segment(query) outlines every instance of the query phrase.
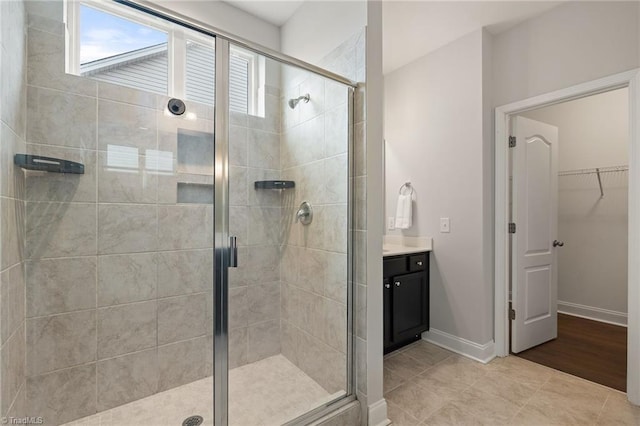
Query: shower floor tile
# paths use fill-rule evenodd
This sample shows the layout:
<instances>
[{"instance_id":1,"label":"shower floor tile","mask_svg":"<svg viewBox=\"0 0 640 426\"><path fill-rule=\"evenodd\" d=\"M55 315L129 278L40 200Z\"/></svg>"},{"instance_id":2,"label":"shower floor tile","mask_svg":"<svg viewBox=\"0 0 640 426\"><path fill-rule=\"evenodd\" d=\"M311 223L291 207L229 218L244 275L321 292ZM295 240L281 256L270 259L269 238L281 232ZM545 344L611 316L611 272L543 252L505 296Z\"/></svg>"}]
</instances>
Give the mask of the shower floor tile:
<instances>
[{"instance_id":1,"label":"shower floor tile","mask_svg":"<svg viewBox=\"0 0 640 426\"><path fill-rule=\"evenodd\" d=\"M257 362L234 369L229 372L229 424L235 426L280 425L337 397L330 394L282 355L277 355ZM68 423L63 426L180 426L187 417L200 414L204 419L203 425L213 425L213 378L209 377L182 386Z\"/></svg>"}]
</instances>

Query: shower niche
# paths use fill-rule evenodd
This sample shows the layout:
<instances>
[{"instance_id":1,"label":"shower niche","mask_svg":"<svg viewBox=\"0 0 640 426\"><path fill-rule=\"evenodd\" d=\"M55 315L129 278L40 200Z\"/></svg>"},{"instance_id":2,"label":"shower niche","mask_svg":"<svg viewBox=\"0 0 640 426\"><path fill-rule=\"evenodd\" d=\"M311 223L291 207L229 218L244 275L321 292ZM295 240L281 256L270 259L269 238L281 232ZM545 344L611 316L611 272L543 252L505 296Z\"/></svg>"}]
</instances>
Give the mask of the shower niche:
<instances>
[{"instance_id":1,"label":"shower niche","mask_svg":"<svg viewBox=\"0 0 640 426\"><path fill-rule=\"evenodd\" d=\"M214 134L210 133L179 128L177 132L177 161L176 170L178 179L176 184L177 202L181 204L213 204L214 194L213 176L214 172Z\"/></svg>"}]
</instances>

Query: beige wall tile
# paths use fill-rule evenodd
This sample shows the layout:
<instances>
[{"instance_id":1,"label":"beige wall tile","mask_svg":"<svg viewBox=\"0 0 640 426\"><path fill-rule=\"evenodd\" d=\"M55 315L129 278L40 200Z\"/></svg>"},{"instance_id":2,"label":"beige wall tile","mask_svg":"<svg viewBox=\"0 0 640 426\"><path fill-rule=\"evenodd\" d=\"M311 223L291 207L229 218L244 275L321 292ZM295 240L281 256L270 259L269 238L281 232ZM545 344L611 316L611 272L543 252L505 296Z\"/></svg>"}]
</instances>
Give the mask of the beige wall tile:
<instances>
[{"instance_id":1,"label":"beige wall tile","mask_svg":"<svg viewBox=\"0 0 640 426\"><path fill-rule=\"evenodd\" d=\"M18 153L26 153L26 145L23 139L18 136L5 123L0 123L0 140L2 140L0 147L0 196L20 199L24 199L25 191L25 180L23 170L14 164L14 155Z\"/></svg>"},{"instance_id":2,"label":"beige wall tile","mask_svg":"<svg viewBox=\"0 0 640 426\"><path fill-rule=\"evenodd\" d=\"M248 352L247 359L249 363L257 361L280 353L281 349L280 338L280 320L274 320L248 326Z\"/></svg>"},{"instance_id":3,"label":"beige wall tile","mask_svg":"<svg viewBox=\"0 0 640 426\"><path fill-rule=\"evenodd\" d=\"M300 94L303 95L308 93L310 95L310 99L308 103L301 103L297 105L300 110L300 121L304 122L310 119L318 116L324 113L325 109L325 78L323 77L311 74L307 74L307 76L300 84Z\"/></svg>"},{"instance_id":4,"label":"beige wall tile","mask_svg":"<svg viewBox=\"0 0 640 426\"><path fill-rule=\"evenodd\" d=\"M100 151L98 155L97 171L98 175L98 201L104 203L136 203L155 204L158 200L158 174L156 169L150 170L148 162L152 161L149 156L142 156L134 152L108 152Z\"/></svg>"},{"instance_id":5,"label":"beige wall tile","mask_svg":"<svg viewBox=\"0 0 640 426\"><path fill-rule=\"evenodd\" d=\"M248 329L245 327L241 327L232 330L229 334L229 368L232 369L247 364L248 360Z\"/></svg>"},{"instance_id":6,"label":"beige wall tile","mask_svg":"<svg viewBox=\"0 0 640 426\"><path fill-rule=\"evenodd\" d=\"M234 330L234 329L248 326L248 314L247 293L248 287L229 288L229 301L228 316L229 330Z\"/></svg>"},{"instance_id":7,"label":"beige wall tile","mask_svg":"<svg viewBox=\"0 0 640 426\"><path fill-rule=\"evenodd\" d=\"M229 202L231 206L246 206L248 203L248 194L247 190L248 186L247 175L247 167L229 166L229 185L230 189L229 198Z\"/></svg>"},{"instance_id":8,"label":"beige wall tile","mask_svg":"<svg viewBox=\"0 0 640 426\"><path fill-rule=\"evenodd\" d=\"M254 285L266 282L272 282L279 281L279 261L280 255L278 246L257 246L253 247L249 247L246 262L242 263L247 265L245 272L248 285Z\"/></svg>"},{"instance_id":9,"label":"beige wall tile","mask_svg":"<svg viewBox=\"0 0 640 426\"><path fill-rule=\"evenodd\" d=\"M325 283L327 278L328 266L328 252L312 249L301 248L299 251L299 277L295 282L300 288L314 293L320 295L324 294Z\"/></svg>"},{"instance_id":10,"label":"beige wall tile","mask_svg":"<svg viewBox=\"0 0 640 426\"><path fill-rule=\"evenodd\" d=\"M49 315L96 307L96 285L97 263L95 257L83 257L30 261L26 262L26 273L27 289L26 293L27 307L27 317L33 317Z\"/></svg>"},{"instance_id":11,"label":"beige wall tile","mask_svg":"<svg viewBox=\"0 0 640 426\"><path fill-rule=\"evenodd\" d=\"M28 202L26 206L26 254L28 259L91 255L95 255L97 242L96 227L96 205L80 203Z\"/></svg>"},{"instance_id":12,"label":"beige wall tile","mask_svg":"<svg viewBox=\"0 0 640 426\"><path fill-rule=\"evenodd\" d=\"M97 362L97 408L99 412L154 394L157 390L158 380L158 359L157 348Z\"/></svg>"},{"instance_id":13,"label":"beige wall tile","mask_svg":"<svg viewBox=\"0 0 640 426\"><path fill-rule=\"evenodd\" d=\"M49 424L62 424L75 419L96 413L96 363L86 365L80 366L34 377L27 379L28 411L28 416L42 416Z\"/></svg>"},{"instance_id":14,"label":"beige wall tile","mask_svg":"<svg viewBox=\"0 0 640 426\"><path fill-rule=\"evenodd\" d=\"M263 284L247 287L247 319L249 326L258 323L270 320L280 320L280 282Z\"/></svg>"},{"instance_id":15,"label":"beige wall tile","mask_svg":"<svg viewBox=\"0 0 640 426\"><path fill-rule=\"evenodd\" d=\"M347 335L347 312L346 305L327 299L324 300L325 317L323 321L324 323L324 335L323 339L325 343L340 352L346 353Z\"/></svg>"},{"instance_id":16,"label":"beige wall tile","mask_svg":"<svg viewBox=\"0 0 640 426\"><path fill-rule=\"evenodd\" d=\"M158 330L158 344L162 345L199 336L205 335L207 330L206 317L206 298L201 294L176 297L158 300L158 316L157 320Z\"/></svg>"},{"instance_id":17,"label":"beige wall tile","mask_svg":"<svg viewBox=\"0 0 640 426\"><path fill-rule=\"evenodd\" d=\"M213 249L203 249L201 250L195 250L164 252L158 253L158 297L165 297L183 295L200 292L204 292L213 288Z\"/></svg>"},{"instance_id":18,"label":"beige wall tile","mask_svg":"<svg viewBox=\"0 0 640 426\"><path fill-rule=\"evenodd\" d=\"M252 206L269 207L280 207L283 199L283 195L290 195L290 189L284 192L268 190L256 190L253 184L257 181L266 180L277 180L281 179L281 173L277 170L271 170L259 168L249 168L247 171L247 203Z\"/></svg>"},{"instance_id":19,"label":"beige wall tile","mask_svg":"<svg viewBox=\"0 0 640 426\"><path fill-rule=\"evenodd\" d=\"M241 126L231 125L229 131L229 164L235 166L248 166L247 134L247 129Z\"/></svg>"},{"instance_id":20,"label":"beige wall tile","mask_svg":"<svg viewBox=\"0 0 640 426\"><path fill-rule=\"evenodd\" d=\"M200 338L158 347L158 365L159 369L158 388L158 392L195 381L206 376L207 337Z\"/></svg>"},{"instance_id":21,"label":"beige wall tile","mask_svg":"<svg viewBox=\"0 0 640 426\"><path fill-rule=\"evenodd\" d=\"M29 173L26 177L26 201L84 202L96 202L96 151L32 144L28 144L26 149L29 154L58 158L81 163L85 165L84 174L35 173Z\"/></svg>"},{"instance_id":22,"label":"beige wall tile","mask_svg":"<svg viewBox=\"0 0 640 426\"><path fill-rule=\"evenodd\" d=\"M28 86L27 95L27 142L34 143L87 149L92 150L96 149L96 101L95 97L82 96L53 90ZM64 126L60 119L64 116Z\"/></svg>"},{"instance_id":23,"label":"beige wall tile","mask_svg":"<svg viewBox=\"0 0 640 426\"><path fill-rule=\"evenodd\" d=\"M127 104L103 100L98 100L98 146L100 150L108 151L110 145L117 147L132 147L139 150L138 155L145 155L147 149L157 149L157 112L153 109L135 106Z\"/></svg>"},{"instance_id":24,"label":"beige wall tile","mask_svg":"<svg viewBox=\"0 0 640 426\"><path fill-rule=\"evenodd\" d=\"M98 81L97 84L97 95L99 99L114 101L132 105L145 107L154 109L158 109L160 104L160 96L154 93L149 92L106 82Z\"/></svg>"},{"instance_id":25,"label":"beige wall tile","mask_svg":"<svg viewBox=\"0 0 640 426\"><path fill-rule=\"evenodd\" d=\"M4 47L0 52L2 67L1 79L3 92L0 98L0 119L10 127L18 135L24 138L25 120L25 106L24 101L25 91L26 57L24 24L25 20L23 4L19 2L8 2L2 5L2 14L0 12L2 36L2 43Z\"/></svg>"},{"instance_id":26,"label":"beige wall tile","mask_svg":"<svg viewBox=\"0 0 640 426\"><path fill-rule=\"evenodd\" d=\"M284 356L295 365L299 365L298 350L299 344L298 340L299 336L299 330L293 325L289 321L283 320L281 323L281 351Z\"/></svg>"},{"instance_id":27,"label":"beige wall tile","mask_svg":"<svg viewBox=\"0 0 640 426\"><path fill-rule=\"evenodd\" d=\"M252 129L247 129L248 163L249 167L268 169L280 169L280 145L279 134Z\"/></svg>"},{"instance_id":28,"label":"beige wall tile","mask_svg":"<svg viewBox=\"0 0 640 426\"><path fill-rule=\"evenodd\" d=\"M160 248L165 250L178 249L184 249L205 248L212 247L213 243L213 206L179 205L177 206L158 206L158 231Z\"/></svg>"},{"instance_id":29,"label":"beige wall tile","mask_svg":"<svg viewBox=\"0 0 640 426\"><path fill-rule=\"evenodd\" d=\"M0 409L4 416L9 411L10 405L15 399L21 386L23 385L25 376L25 334L24 323L21 323L0 351L0 375L2 379L0 386L2 397Z\"/></svg>"},{"instance_id":30,"label":"beige wall tile","mask_svg":"<svg viewBox=\"0 0 640 426\"><path fill-rule=\"evenodd\" d=\"M24 213L25 205L22 201L10 198L0 198L0 235L2 235L2 244L0 247L0 253L1 257L0 266L2 270L14 265L23 259L24 251L24 242L23 237L24 227L21 222L24 217Z\"/></svg>"},{"instance_id":31,"label":"beige wall tile","mask_svg":"<svg viewBox=\"0 0 640 426\"><path fill-rule=\"evenodd\" d=\"M98 359L102 359L154 347L157 343L157 301L149 301L98 309L98 335L97 339L98 351Z\"/></svg>"},{"instance_id":32,"label":"beige wall tile","mask_svg":"<svg viewBox=\"0 0 640 426\"><path fill-rule=\"evenodd\" d=\"M155 299L157 295L158 253L141 253L139 254L113 255L98 256L98 296L98 306L108 306L121 304Z\"/></svg>"},{"instance_id":33,"label":"beige wall tile","mask_svg":"<svg viewBox=\"0 0 640 426\"><path fill-rule=\"evenodd\" d=\"M0 331L1 343L4 344L11 335L14 334L17 328L22 325L25 315L25 288L26 284L24 274L24 265L20 263L4 271L0 275Z\"/></svg>"},{"instance_id":34,"label":"beige wall tile","mask_svg":"<svg viewBox=\"0 0 640 426\"><path fill-rule=\"evenodd\" d=\"M26 326L27 358L27 374L32 377L40 374L89 362L96 360L96 314L94 310L90 310L58 315L28 319Z\"/></svg>"},{"instance_id":35,"label":"beige wall tile","mask_svg":"<svg viewBox=\"0 0 640 426\"><path fill-rule=\"evenodd\" d=\"M96 84L94 80L66 74L65 69L65 39L63 33L54 34L50 31L42 31L32 26L28 30L28 56L27 81L29 85L59 90L66 92L96 97ZM54 30L52 21L38 17L37 21L30 17L31 23L41 26L46 23L47 29Z\"/></svg>"},{"instance_id":36,"label":"beige wall tile","mask_svg":"<svg viewBox=\"0 0 640 426\"><path fill-rule=\"evenodd\" d=\"M281 229L281 208L249 207L248 232L248 245L277 245L280 243Z\"/></svg>"},{"instance_id":37,"label":"beige wall tile","mask_svg":"<svg viewBox=\"0 0 640 426\"><path fill-rule=\"evenodd\" d=\"M347 282L348 278L347 271L347 255L344 253L339 253L327 252L327 267L325 281L324 295L329 298L342 303L346 305L347 297Z\"/></svg>"},{"instance_id":38,"label":"beige wall tile","mask_svg":"<svg viewBox=\"0 0 640 426\"><path fill-rule=\"evenodd\" d=\"M153 206L117 204L98 204L98 254L109 254L156 251L158 247L157 208Z\"/></svg>"},{"instance_id":39,"label":"beige wall tile","mask_svg":"<svg viewBox=\"0 0 640 426\"><path fill-rule=\"evenodd\" d=\"M324 160L324 184L325 188L321 193L324 197L323 202L328 204L347 203L348 187L348 179L347 154L342 154Z\"/></svg>"}]
</instances>

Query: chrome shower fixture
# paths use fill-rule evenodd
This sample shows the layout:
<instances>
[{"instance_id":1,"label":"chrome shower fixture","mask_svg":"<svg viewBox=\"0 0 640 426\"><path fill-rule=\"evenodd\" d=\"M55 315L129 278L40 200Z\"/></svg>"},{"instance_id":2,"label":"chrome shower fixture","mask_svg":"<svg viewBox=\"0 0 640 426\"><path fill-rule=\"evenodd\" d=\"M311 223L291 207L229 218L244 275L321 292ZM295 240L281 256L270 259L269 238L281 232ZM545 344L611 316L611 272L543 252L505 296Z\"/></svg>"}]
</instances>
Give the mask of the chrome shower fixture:
<instances>
[{"instance_id":1,"label":"chrome shower fixture","mask_svg":"<svg viewBox=\"0 0 640 426\"><path fill-rule=\"evenodd\" d=\"M294 99L290 99L288 102L289 108L294 109L300 101L305 101L303 102L308 103L310 100L310 96L307 92L307 94L300 96L299 97Z\"/></svg>"}]
</instances>

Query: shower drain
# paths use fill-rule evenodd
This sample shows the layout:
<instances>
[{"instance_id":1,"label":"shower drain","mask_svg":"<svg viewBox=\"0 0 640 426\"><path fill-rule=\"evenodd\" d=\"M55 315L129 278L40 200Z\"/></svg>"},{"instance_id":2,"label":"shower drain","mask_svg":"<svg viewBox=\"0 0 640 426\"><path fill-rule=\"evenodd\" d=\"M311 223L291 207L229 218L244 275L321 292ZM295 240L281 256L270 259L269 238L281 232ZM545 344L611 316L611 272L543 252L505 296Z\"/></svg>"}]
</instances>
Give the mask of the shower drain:
<instances>
[{"instance_id":1,"label":"shower drain","mask_svg":"<svg viewBox=\"0 0 640 426\"><path fill-rule=\"evenodd\" d=\"M191 416L184 420L182 424L182 426L198 426L202 424L204 420L203 417L195 415L196 416Z\"/></svg>"}]
</instances>

